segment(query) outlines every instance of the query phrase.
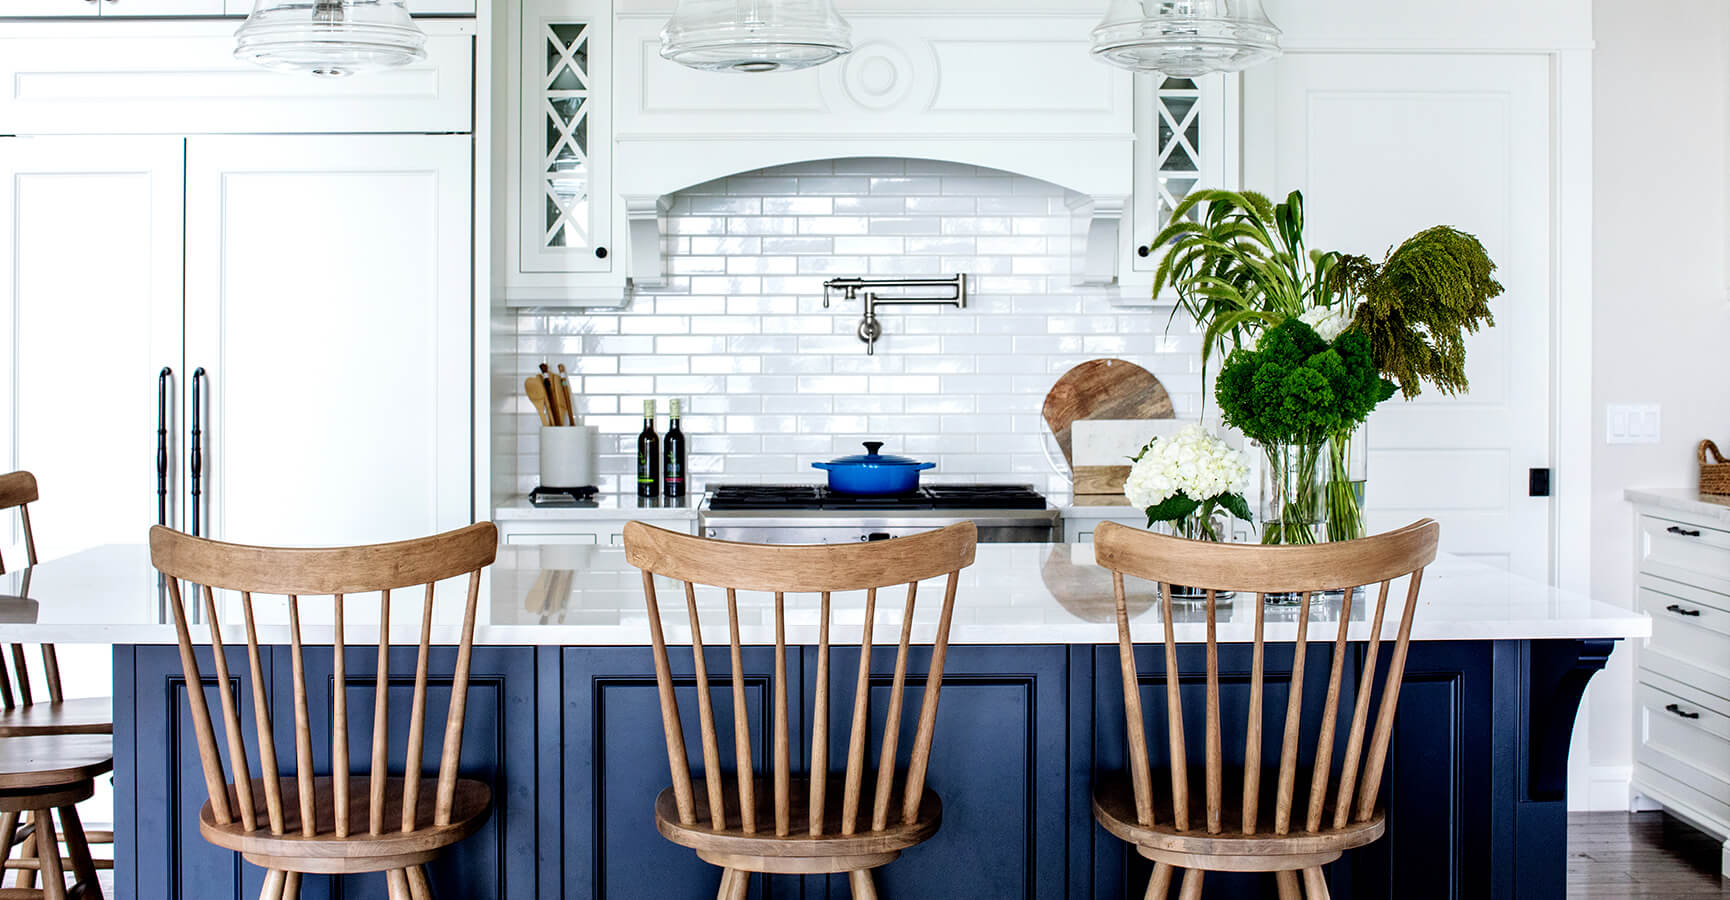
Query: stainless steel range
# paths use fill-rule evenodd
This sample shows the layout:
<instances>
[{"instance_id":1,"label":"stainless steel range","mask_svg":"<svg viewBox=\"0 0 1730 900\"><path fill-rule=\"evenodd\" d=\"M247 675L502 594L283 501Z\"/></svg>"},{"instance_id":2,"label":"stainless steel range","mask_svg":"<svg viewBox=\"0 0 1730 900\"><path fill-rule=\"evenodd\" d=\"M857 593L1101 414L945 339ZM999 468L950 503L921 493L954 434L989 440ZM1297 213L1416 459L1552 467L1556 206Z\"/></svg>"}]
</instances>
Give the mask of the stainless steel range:
<instances>
[{"instance_id":1,"label":"stainless steel range","mask_svg":"<svg viewBox=\"0 0 1730 900\"><path fill-rule=\"evenodd\" d=\"M700 534L711 538L756 543L787 544L849 543L892 539L938 528L963 521L974 521L979 528L981 542L1014 543L1056 542L1061 539L1060 514L1038 493L1026 485L927 485L910 494L886 497L861 497L835 493L821 485L715 485L698 513Z\"/></svg>"}]
</instances>

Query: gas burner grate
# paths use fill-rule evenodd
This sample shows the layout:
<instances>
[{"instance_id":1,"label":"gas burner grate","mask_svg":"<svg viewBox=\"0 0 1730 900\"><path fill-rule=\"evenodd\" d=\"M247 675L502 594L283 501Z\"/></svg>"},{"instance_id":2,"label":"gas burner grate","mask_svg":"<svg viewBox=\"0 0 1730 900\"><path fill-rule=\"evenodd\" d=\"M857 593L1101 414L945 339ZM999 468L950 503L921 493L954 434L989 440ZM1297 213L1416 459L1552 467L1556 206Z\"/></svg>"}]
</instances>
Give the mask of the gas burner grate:
<instances>
[{"instance_id":1,"label":"gas burner grate","mask_svg":"<svg viewBox=\"0 0 1730 900\"><path fill-rule=\"evenodd\" d=\"M715 511L832 510L935 510L1046 509L1045 497L1026 485L977 485L951 484L929 485L909 494L890 496L858 496L835 493L821 485L740 485L716 485L711 491L707 507Z\"/></svg>"}]
</instances>

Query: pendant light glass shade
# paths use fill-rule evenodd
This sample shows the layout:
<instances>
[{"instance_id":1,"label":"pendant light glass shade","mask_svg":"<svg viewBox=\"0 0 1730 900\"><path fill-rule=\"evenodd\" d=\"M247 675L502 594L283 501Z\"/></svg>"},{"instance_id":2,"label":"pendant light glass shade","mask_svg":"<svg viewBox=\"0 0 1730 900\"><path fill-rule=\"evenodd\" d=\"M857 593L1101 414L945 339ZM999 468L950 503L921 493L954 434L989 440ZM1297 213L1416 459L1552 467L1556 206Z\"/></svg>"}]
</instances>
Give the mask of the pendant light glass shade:
<instances>
[{"instance_id":1,"label":"pendant light glass shade","mask_svg":"<svg viewBox=\"0 0 1730 900\"><path fill-rule=\"evenodd\" d=\"M852 50L850 25L835 11L831 0L681 0L673 16L661 33L662 57L692 68L714 71L764 72L807 68L829 62Z\"/></svg>"},{"instance_id":2,"label":"pendant light glass shade","mask_svg":"<svg viewBox=\"0 0 1730 900\"><path fill-rule=\"evenodd\" d=\"M251 14L236 33L236 58L273 69L336 77L412 63L425 58L426 36L407 13L403 0L257 0Z\"/></svg>"},{"instance_id":3,"label":"pendant light glass shade","mask_svg":"<svg viewBox=\"0 0 1730 900\"><path fill-rule=\"evenodd\" d=\"M1212 73L1238 71L1279 56L1281 31L1269 20L1259 0L1113 0L1102 23L1093 31L1093 53L1105 61L1130 70L1186 78Z\"/></svg>"}]
</instances>

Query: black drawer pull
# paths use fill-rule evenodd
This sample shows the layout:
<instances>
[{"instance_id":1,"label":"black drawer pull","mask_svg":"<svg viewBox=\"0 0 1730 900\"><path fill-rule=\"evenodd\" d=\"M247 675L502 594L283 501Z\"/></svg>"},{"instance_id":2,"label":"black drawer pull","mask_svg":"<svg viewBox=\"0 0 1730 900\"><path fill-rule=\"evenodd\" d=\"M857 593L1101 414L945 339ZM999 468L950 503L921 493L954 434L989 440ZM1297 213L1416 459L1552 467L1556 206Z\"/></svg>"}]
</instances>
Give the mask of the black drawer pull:
<instances>
[{"instance_id":1,"label":"black drawer pull","mask_svg":"<svg viewBox=\"0 0 1730 900\"><path fill-rule=\"evenodd\" d=\"M1678 615L1688 617L1700 617L1701 611L1697 609L1688 609L1683 607L1678 604L1671 604L1666 607L1666 610Z\"/></svg>"},{"instance_id":2,"label":"black drawer pull","mask_svg":"<svg viewBox=\"0 0 1730 900\"><path fill-rule=\"evenodd\" d=\"M1666 529L1668 533L1685 537L1697 538L1701 536L1701 532L1696 529L1685 529L1679 526L1672 525Z\"/></svg>"},{"instance_id":3,"label":"black drawer pull","mask_svg":"<svg viewBox=\"0 0 1730 900\"><path fill-rule=\"evenodd\" d=\"M1667 705L1664 709L1682 718L1692 720L1696 720L1700 718L1700 713L1684 711L1678 704L1673 703Z\"/></svg>"}]
</instances>

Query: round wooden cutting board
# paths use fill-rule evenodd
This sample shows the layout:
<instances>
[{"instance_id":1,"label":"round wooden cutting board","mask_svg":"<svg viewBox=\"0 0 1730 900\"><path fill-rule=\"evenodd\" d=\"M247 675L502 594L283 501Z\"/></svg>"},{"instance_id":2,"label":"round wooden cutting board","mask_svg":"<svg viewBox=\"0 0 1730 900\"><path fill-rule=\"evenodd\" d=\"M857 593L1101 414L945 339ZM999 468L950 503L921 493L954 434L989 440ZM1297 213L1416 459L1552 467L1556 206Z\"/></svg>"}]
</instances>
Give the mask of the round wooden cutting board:
<instances>
[{"instance_id":1,"label":"round wooden cutting board","mask_svg":"<svg viewBox=\"0 0 1730 900\"><path fill-rule=\"evenodd\" d=\"M1170 418L1174 416L1173 404L1165 388L1155 376L1138 365L1117 359L1100 359L1082 363L1062 375L1046 395L1042 415L1055 436L1065 460L1073 467L1072 440L1071 431L1074 421L1094 419L1139 419Z\"/></svg>"}]
</instances>

